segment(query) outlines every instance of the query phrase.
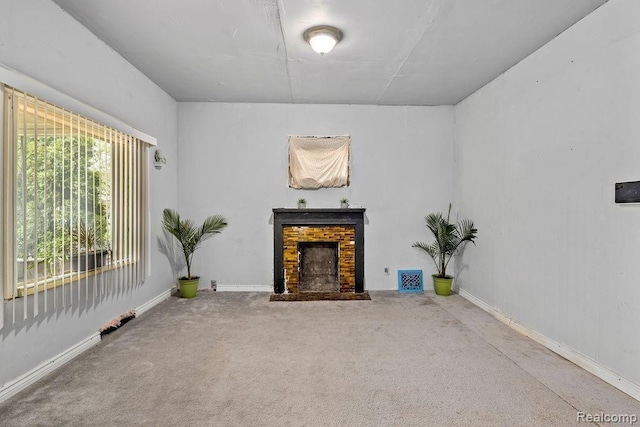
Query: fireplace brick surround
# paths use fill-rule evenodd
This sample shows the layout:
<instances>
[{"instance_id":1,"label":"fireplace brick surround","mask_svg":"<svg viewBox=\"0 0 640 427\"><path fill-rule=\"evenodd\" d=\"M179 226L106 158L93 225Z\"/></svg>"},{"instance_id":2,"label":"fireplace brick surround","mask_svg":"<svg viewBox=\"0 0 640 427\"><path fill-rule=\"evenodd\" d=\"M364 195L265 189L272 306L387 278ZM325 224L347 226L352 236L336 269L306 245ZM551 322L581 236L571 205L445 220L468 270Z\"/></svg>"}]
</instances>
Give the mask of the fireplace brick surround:
<instances>
[{"instance_id":1,"label":"fireplace brick surround","mask_svg":"<svg viewBox=\"0 0 640 427\"><path fill-rule=\"evenodd\" d=\"M298 293L299 289L298 282L299 278L298 271L298 242L338 242L339 292L355 292L355 227L351 226L284 226L283 231L283 267L286 272L286 285L290 293Z\"/></svg>"},{"instance_id":2,"label":"fireplace brick surround","mask_svg":"<svg viewBox=\"0 0 640 427\"><path fill-rule=\"evenodd\" d=\"M274 293L279 294L285 292L285 282L288 292L298 294L300 290L298 269L299 257L299 243L306 242L330 243L334 242L338 244L339 293L364 293L364 208L331 209L295 209L273 208L274 220Z\"/></svg>"}]
</instances>

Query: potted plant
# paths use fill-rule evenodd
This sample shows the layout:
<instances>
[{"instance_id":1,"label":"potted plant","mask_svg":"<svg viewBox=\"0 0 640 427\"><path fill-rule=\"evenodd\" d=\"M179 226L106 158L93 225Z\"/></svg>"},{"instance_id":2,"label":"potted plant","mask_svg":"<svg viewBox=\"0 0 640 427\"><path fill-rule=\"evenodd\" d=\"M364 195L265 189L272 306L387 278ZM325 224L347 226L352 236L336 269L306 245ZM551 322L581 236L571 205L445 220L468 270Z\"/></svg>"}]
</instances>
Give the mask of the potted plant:
<instances>
[{"instance_id":1,"label":"potted plant","mask_svg":"<svg viewBox=\"0 0 640 427\"><path fill-rule=\"evenodd\" d=\"M298 209L302 209L306 207L306 199L302 198L299 198L297 202L298 208Z\"/></svg>"},{"instance_id":2,"label":"potted plant","mask_svg":"<svg viewBox=\"0 0 640 427\"><path fill-rule=\"evenodd\" d=\"M430 214L425 217L426 225L435 237L435 242L428 244L421 242L416 242L411 246L421 249L431 256L435 263L437 268L437 274L432 275L436 294L445 296L450 294L453 277L446 274L446 269L449 262L459 249L463 243L469 241L475 244L477 231L472 220L461 220L454 225L450 221L451 204L446 218L440 213L434 213Z\"/></svg>"},{"instance_id":3,"label":"potted plant","mask_svg":"<svg viewBox=\"0 0 640 427\"><path fill-rule=\"evenodd\" d=\"M199 282L199 276L192 276L191 271L192 260L195 252L200 246L203 241L212 236L221 232L227 225L225 218L219 215L213 215L206 218L202 225L198 226L191 220L181 218L177 211L170 209L164 209L163 214L163 228L175 237L181 250L182 250L187 271L187 275L178 279L181 298L192 298L196 296Z\"/></svg>"},{"instance_id":4,"label":"potted plant","mask_svg":"<svg viewBox=\"0 0 640 427\"><path fill-rule=\"evenodd\" d=\"M75 228L69 229L70 242L72 250L71 257L71 261L72 271L81 272L93 270L107 264L110 252L103 236L103 230L107 230L102 225L101 220L97 220L92 224L88 224L81 218Z\"/></svg>"},{"instance_id":5,"label":"potted plant","mask_svg":"<svg viewBox=\"0 0 640 427\"><path fill-rule=\"evenodd\" d=\"M341 208L344 209L348 208L349 206L349 199L345 198L342 198L340 201Z\"/></svg>"}]
</instances>

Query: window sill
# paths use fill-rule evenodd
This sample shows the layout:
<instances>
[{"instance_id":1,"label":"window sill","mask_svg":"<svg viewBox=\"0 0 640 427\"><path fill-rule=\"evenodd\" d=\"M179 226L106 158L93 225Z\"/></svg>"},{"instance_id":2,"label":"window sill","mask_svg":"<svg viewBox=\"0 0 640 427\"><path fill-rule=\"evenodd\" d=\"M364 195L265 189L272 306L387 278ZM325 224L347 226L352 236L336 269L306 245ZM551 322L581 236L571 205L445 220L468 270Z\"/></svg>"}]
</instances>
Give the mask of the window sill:
<instances>
[{"instance_id":1,"label":"window sill","mask_svg":"<svg viewBox=\"0 0 640 427\"><path fill-rule=\"evenodd\" d=\"M103 274L135 263L131 262L116 262L109 265L97 268L89 271L77 272L72 272L42 280L35 283L31 283L18 285L15 289L16 294L15 298L20 298L40 292L76 282L94 276ZM11 290L9 290L4 299L9 300L14 299L11 294Z\"/></svg>"}]
</instances>

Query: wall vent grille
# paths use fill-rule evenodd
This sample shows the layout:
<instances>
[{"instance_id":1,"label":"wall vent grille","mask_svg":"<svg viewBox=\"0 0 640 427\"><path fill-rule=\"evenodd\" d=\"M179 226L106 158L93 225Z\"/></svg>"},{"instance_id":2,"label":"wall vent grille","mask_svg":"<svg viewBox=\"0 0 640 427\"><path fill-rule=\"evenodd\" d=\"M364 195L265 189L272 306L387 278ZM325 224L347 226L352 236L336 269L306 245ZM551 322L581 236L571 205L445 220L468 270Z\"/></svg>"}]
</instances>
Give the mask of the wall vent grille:
<instances>
[{"instance_id":1,"label":"wall vent grille","mask_svg":"<svg viewBox=\"0 0 640 427\"><path fill-rule=\"evenodd\" d=\"M398 270L398 290L401 292L423 292L423 277L422 270Z\"/></svg>"}]
</instances>

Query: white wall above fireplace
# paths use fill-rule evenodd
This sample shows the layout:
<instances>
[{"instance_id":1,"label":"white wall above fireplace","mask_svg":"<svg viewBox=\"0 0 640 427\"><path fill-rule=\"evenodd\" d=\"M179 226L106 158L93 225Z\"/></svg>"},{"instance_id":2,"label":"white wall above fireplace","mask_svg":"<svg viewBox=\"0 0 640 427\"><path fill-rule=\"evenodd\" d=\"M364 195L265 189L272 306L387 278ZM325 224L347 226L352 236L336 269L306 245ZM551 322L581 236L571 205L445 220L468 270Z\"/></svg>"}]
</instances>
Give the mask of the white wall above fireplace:
<instances>
[{"instance_id":1,"label":"white wall above fireplace","mask_svg":"<svg viewBox=\"0 0 640 427\"><path fill-rule=\"evenodd\" d=\"M453 192L453 107L389 107L369 106L202 103L179 103L179 175L181 214L200 220L214 212L227 216L229 228L205 244L194 259L194 271L203 277L201 283L204 288L214 279L221 283L237 286L273 283L273 229L270 220L273 207L295 207L298 197L307 198L307 207L339 207L340 198L349 197L352 207L366 207L365 244L365 286L367 290L397 289L396 270L421 268L430 275L433 263L410 246L416 240L429 238L422 218L429 212L446 209ZM337 189L299 190L287 188L287 138L289 134L308 135L352 135L352 178L350 187ZM390 275L385 274L384 267L389 267Z\"/></svg>"}]
</instances>

